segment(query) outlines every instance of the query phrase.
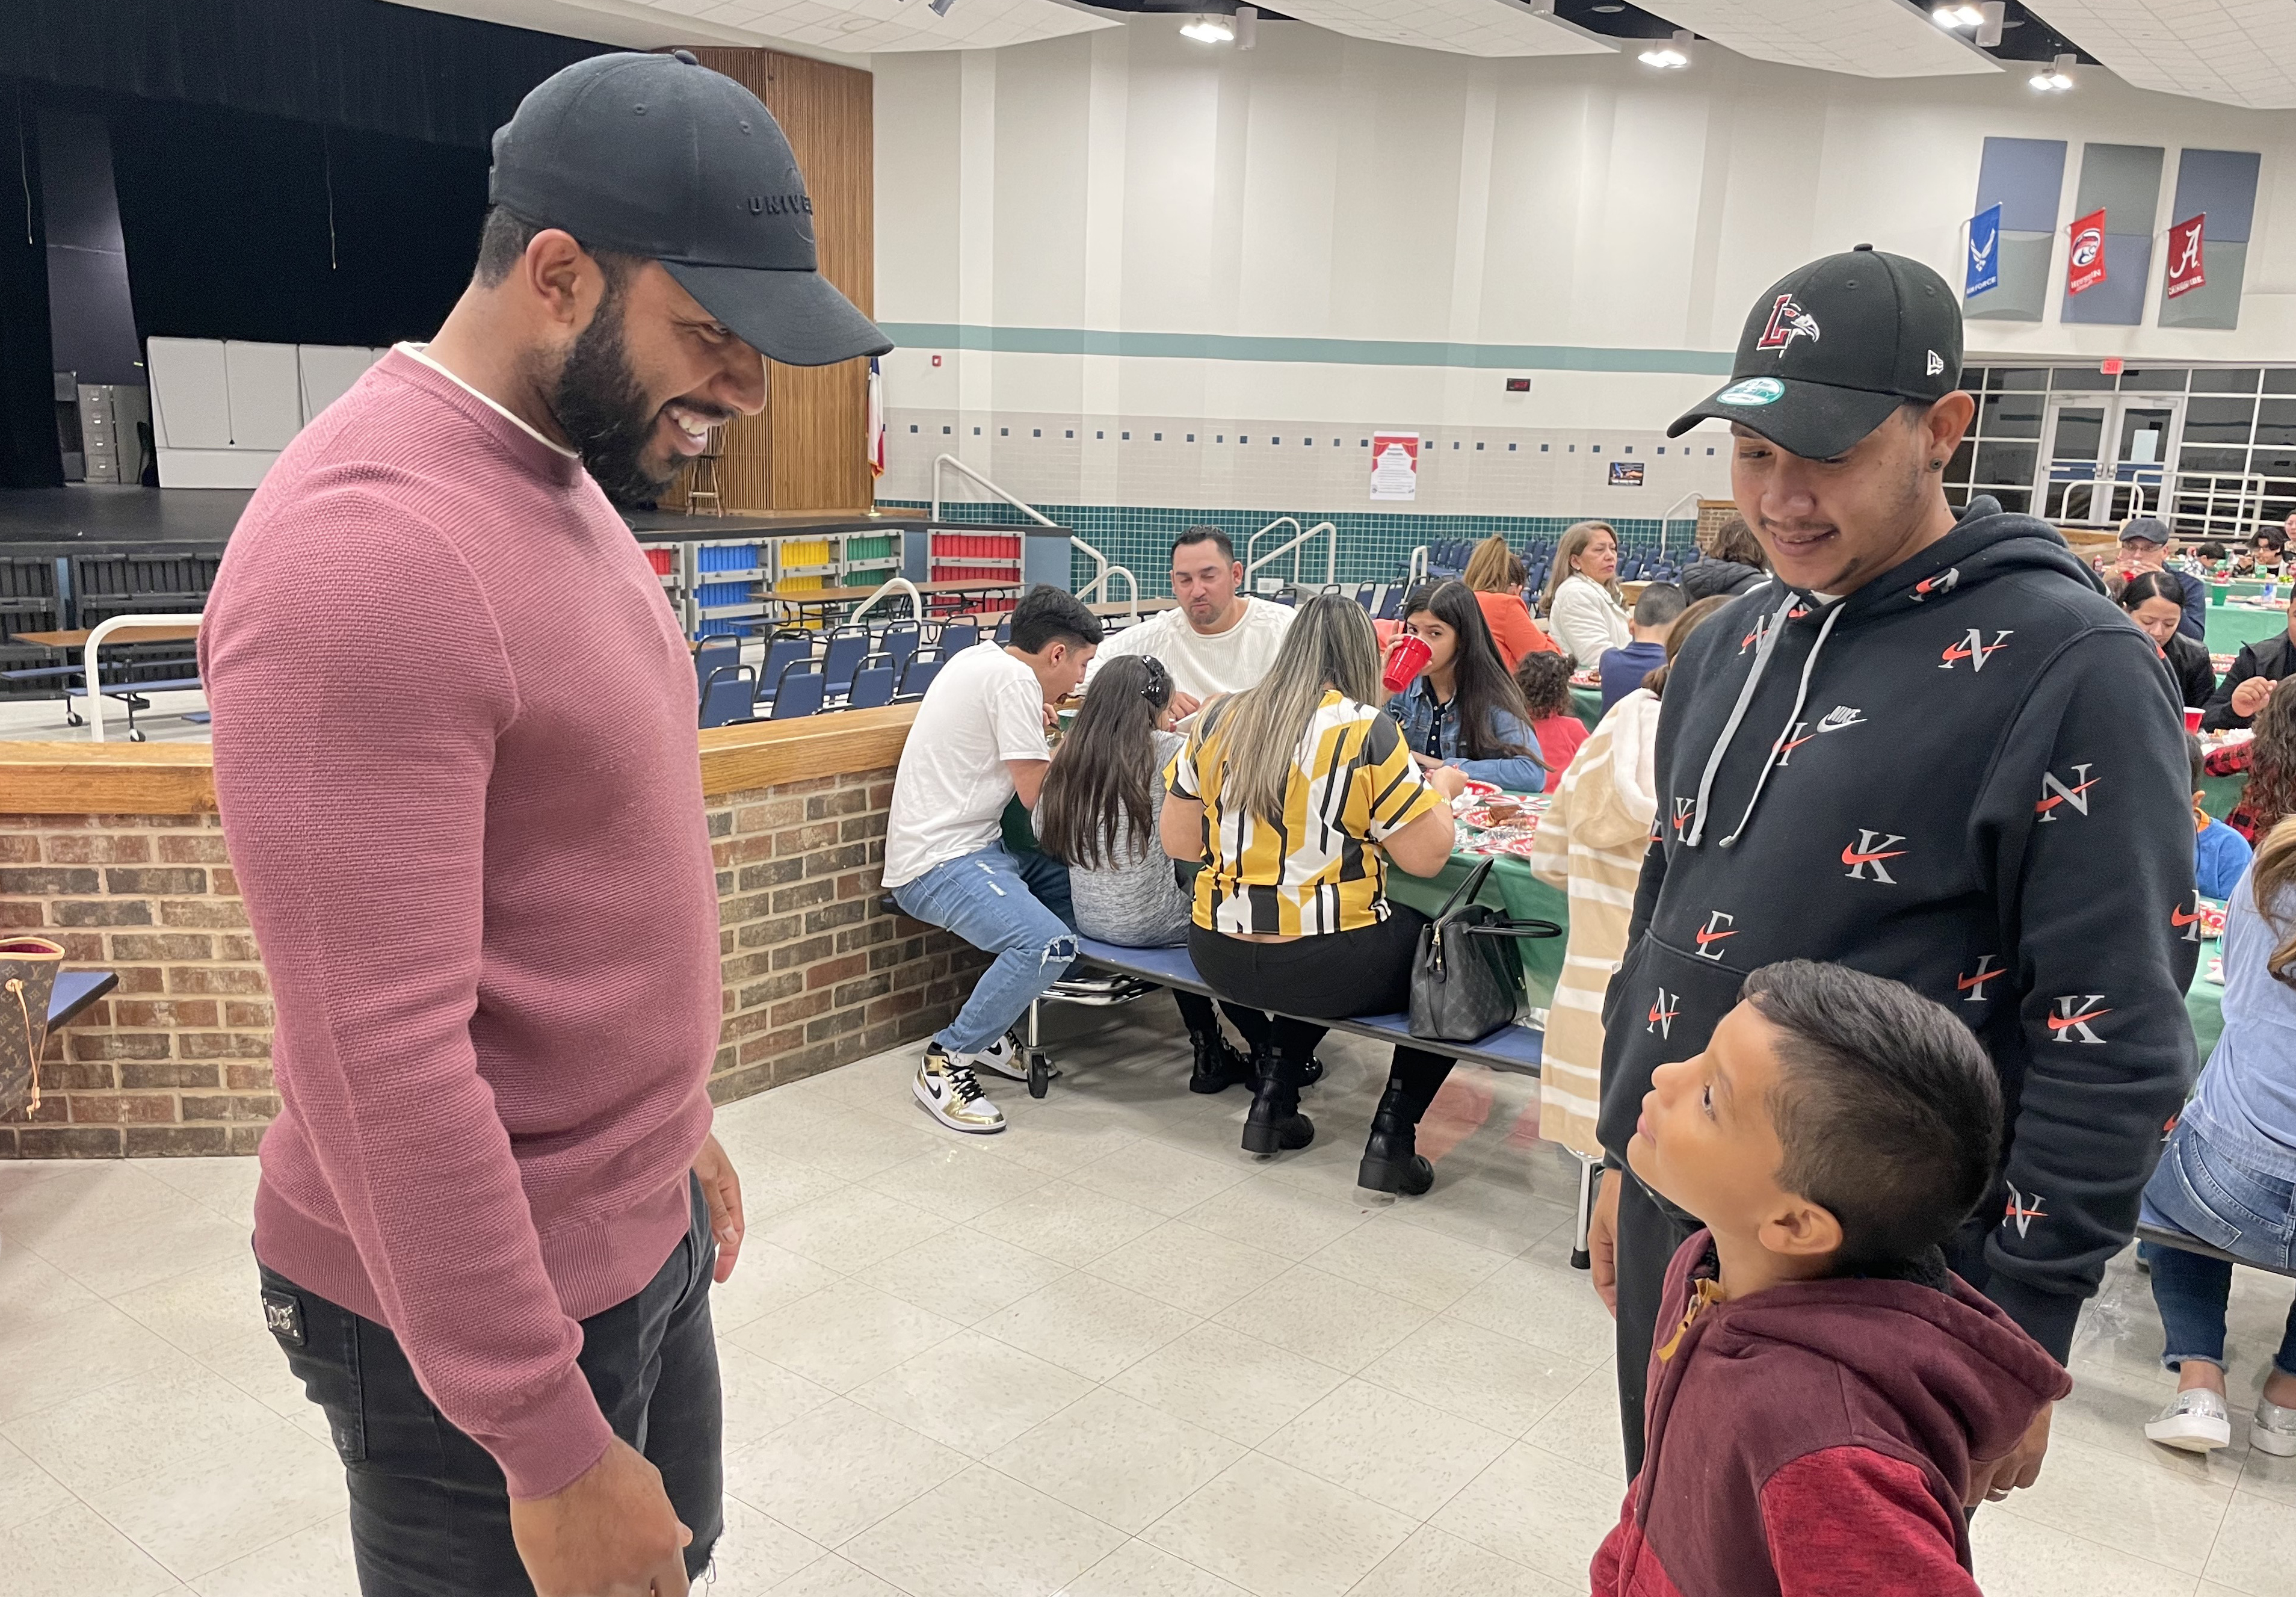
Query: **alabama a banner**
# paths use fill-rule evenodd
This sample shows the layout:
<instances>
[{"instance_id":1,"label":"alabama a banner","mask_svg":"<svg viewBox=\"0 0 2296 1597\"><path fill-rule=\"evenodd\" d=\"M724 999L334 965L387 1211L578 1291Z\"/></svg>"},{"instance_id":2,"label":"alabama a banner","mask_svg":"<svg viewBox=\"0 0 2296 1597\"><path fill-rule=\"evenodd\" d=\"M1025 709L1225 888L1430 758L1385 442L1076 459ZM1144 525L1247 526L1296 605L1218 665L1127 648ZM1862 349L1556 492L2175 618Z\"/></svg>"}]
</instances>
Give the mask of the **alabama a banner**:
<instances>
[{"instance_id":1,"label":"alabama a banner","mask_svg":"<svg viewBox=\"0 0 2296 1597\"><path fill-rule=\"evenodd\" d=\"M2068 265L2067 292L2076 295L2105 281L2104 235L2106 210L2101 208L2070 225L2070 248Z\"/></svg>"},{"instance_id":2,"label":"alabama a banner","mask_svg":"<svg viewBox=\"0 0 2296 1597\"><path fill-rule=\"evenodd\" d=\"M2165 297L2172 299L2205 285L2203 227L2205 217L2204 212L2171 226L2169 232Z\"/></svg>"}]
</instances>

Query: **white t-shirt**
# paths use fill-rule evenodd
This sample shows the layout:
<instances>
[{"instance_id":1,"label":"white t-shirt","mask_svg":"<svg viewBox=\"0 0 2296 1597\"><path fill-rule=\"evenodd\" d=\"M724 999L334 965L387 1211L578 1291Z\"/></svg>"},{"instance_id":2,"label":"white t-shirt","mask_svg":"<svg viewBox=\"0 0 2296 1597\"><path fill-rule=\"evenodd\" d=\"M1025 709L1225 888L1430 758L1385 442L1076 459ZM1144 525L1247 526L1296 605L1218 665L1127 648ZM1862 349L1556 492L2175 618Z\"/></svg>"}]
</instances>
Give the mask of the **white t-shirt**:
<instances>
[{"instance_id":1,"label":"white t-shirt","mask_svg":"<svg viewBox=\"0 0 2296 1597\"><path fill-rule=\"evenodd\" d=\"M1244 614L1225 632L1208 637L1191 627L1184 610L1175 609L1113 634L1102 644L1091 666L1095 671L1110 658L1120 655L1152 655L1162 661L1180 692L1201 700L1218 693L1238 692L1259 684L1272 665L1295 614L1290 607L1243 595Z\"/></svg>"},{"instance_id":2,"label":"white t-shirt","mask_svg":"<svg viewBox=\"0 0 2296 1597\"><path fill-rule=\"evenodd\" d=\"M943 863L985 849L1000 838L1002 815L1016 791L1005 760L1046 760L1043 690L1032 669L991 640L956 653L939 671L922 699L898 764L889 817L882 883L889 889L906 883Z\"/></svg>"}]
</instances>

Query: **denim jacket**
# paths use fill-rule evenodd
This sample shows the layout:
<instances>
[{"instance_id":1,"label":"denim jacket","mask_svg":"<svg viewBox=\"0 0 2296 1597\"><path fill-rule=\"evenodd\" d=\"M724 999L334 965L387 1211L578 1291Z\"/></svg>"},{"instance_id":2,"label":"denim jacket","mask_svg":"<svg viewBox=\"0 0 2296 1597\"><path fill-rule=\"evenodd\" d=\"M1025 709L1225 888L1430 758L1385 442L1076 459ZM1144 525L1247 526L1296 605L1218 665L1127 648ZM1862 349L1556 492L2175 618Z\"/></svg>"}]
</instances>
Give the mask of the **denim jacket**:
<instances>
[{"instance_id":1,"label":"denim jacket","mask_svg":"<svg viewBox=\"0 0 2296 1597\"><path fill-rule=\"evenodd\" d=\"M1519 756L1488 759L1459 758L1463 741L1459 721L1448 704L1438 705L1429 681L1423 675L1410 688L1389 700L1385 712L1400 725L1408 749L1451 764L1471 778L1518 792L1538 793L1545 790L1547 772L1538 752L1539 744L1536 733L1521 720L1503 710L1494 711L1496 724L1491 729L1501 741L1512 742L1530 751Z\"/></svg>"}]
</instances>

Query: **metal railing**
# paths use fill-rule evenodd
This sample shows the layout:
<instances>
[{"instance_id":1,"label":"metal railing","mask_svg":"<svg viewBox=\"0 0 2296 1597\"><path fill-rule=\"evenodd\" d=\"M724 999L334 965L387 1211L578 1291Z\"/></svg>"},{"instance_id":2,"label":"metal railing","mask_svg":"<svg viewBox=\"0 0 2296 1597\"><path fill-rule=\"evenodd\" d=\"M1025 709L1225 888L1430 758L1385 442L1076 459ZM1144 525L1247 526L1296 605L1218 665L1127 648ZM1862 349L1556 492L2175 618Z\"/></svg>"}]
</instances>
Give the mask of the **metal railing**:
<instances>
[{"instance_id":1,"label":"metal railing","mask_svg":"<svg viewBox=\"0 0 2296 1597\"><path fill-rule=\"evenodd\" d=\"M1406 586L1423 581L1431 570L1431 545L1422 545L1414 547L1410 553L1406 565Z\"/></svg>"},{"instance_id":2,"label":"metal railing","mask_svg":"<svg viewBox=\"0 0 2296 1597\"><path fill-rule=\"evenodd\" d=\"M2276 524L2288 512L2272 512L2278 505L2296 505L2296 478L2274 478L2257 473L2178 471L2173 477L2173 489L2166 512L2178 532L2201 539L2245 542L2267 524Z\"/></svg>"},{"instance_id":3,"label":"metal railing","mask_svg":"<svg viewBox=\"0 0 2296 1597\"><path fill-rule=\"evenodd\" d=\"M925 618L925 609L919 590L905 577L895 577L889 579L845 618L845 625L856 624L865 613L898 589L907 595L914 614L920 622Z\"/></svg>"},{"instance_id":4,"label":"metal railing","mask_svg":"<svg viewBox=\"0 0 2296 1597\"><path fill-rule=\"evenodd\" d=\"M102 621L90 630L84 647L83 680L89 702L87 715L92 741L105 741L105 694L99 677L99 651L115 634L130 633L140 628L199 627L204 623L201 613L174 613L124 614ZM130 636L119 640L124 643L166 640L142 640Z\"/></svg>"},{"instance_id":5,"label":"metal railing","mask_svg":"<svg viewBox=\"0 0 2296 1597\"><path fill-rule=\"evenodd\" d=\"M1690 506L1692 512L1689 518L1693 530L1693 544L1695 548L1701 494L1693 490L1683 495L1668 507L1660 519L1659 550L1662 558L1667 551L1667 529L1670 523L1677 519L1677 512L1686 504Z\"/></svg>"},{"instance_id":6,"label":"metal railing","mask_svg":"<svg viewBox=\"0 0 2296 1597\"><path fill-rule=\"evenodd\" d=\"M1059 530L1058 524L957 457L945 453L936 455L932 471L931 520L937 523L942 520L942 473L944 467L952 469L1042 526ZM1128 569L1112 563L1104 553L1070 532L1068 538L1071 548L1086 555L1095 565L1095 577L1077 592L1077 596L1088 602L1107 597L1106 586L1111 577L1121 572L1136 598L1136 579Z\"/></svg>"},{"instance_id":7,"label":"metal railing","mask_svg":"<svg viewBox=\"0 0 2296 1597\"><path fill-rule=\"evenodd\" d=\"M1304 545L1319 535L1327 535L1325 586L1336 581L1337 536L1335 524L1325 520L1302 530L1299 520L1289 515L1279 517L1249 537L1243 582L1247 591L1251 591L1258 570L1289 553L1292 556L1291 583L1295 586L1300 584L1300 555ZM1262 556L1257 553L1259 541L1288 524L1295 536Z\"/></svg>"}]
</instances>

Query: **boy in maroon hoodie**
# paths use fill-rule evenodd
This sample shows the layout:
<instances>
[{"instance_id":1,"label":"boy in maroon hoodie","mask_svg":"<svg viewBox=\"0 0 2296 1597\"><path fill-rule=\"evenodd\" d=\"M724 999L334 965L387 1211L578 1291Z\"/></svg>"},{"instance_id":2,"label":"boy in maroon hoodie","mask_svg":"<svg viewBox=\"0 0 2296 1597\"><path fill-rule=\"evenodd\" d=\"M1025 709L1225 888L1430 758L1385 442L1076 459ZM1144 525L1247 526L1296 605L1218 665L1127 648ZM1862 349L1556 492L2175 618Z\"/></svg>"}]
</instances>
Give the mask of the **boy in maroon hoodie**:
<instances>
[{"instance_id":1,"label":"boy in maroon hoodie","mask_svg":"<svg viewBox=\"0 0 2296 1597\"><path fill-rule=\"evenodd\" d=\"M1973 1463L2006 1455L2042 1407L2070 1390L2064 1370L2008 1316L1946 1269L1941 1249L1990 1183L2003 1122L1998 1085L1983 1048L1945 1009L1900 984L1835 965L1794 961L1755 970L1702 1054L1658 1068L1627 1154L1647 1185L1708 1224L1672 1259L1649 1376L1645 1462L1591 1570L1596 1597L1813 1597L1818 1593L1976 1595L1964 1509Z\"/></svg>"}]
</instances>

